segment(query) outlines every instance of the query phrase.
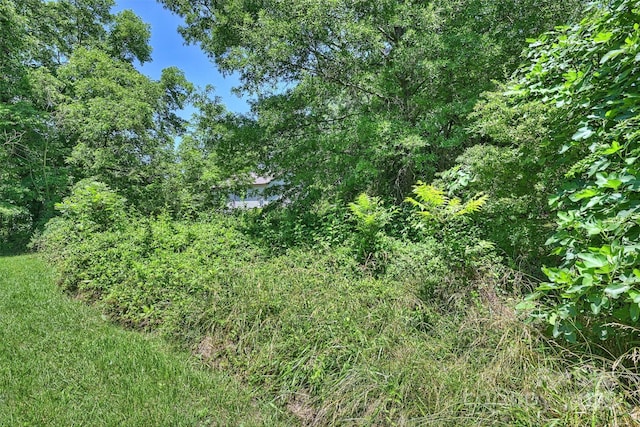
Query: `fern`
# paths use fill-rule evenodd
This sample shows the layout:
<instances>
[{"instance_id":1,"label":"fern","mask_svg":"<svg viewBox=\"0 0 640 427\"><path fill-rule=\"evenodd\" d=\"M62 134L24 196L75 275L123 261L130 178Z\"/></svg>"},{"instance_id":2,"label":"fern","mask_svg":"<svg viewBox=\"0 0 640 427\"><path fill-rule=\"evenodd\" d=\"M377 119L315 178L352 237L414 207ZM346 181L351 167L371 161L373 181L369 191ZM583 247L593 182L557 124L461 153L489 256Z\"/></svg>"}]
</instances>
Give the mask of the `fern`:
<instances>
[{"instance_id":1,"label":"fern","mask_svg":"<svg viewBox=\"0 0 640 427\"><path fill-rule=\"evenodd\" d=\"M367 265L376 257L376 253L381 251L385 237L384 230L385 225L389 223L397 209L389 209L385 208L380 198L369 196L363 192L353 202L348 205L355 223L357 231L354 248L360 261ZM377 264L374 259L373 265Z\"/></svg>"},{"instance_id":2,"label":"fern","mask_svg":"<svg viewBox=\"0 0 640 427\"><path fill-rule=\"evenodd\" d=\"M480 211L485 204L488 199L487 195L481 193L472 199L467 202L460 210L456 212L456 215L463 215L472 214Z\"/></svg>"},{"instance_id":3,"label":"fern","mask_svg":"<svg viewBox=\"0 0 640 427\"><path fill-rule=\"evenodd\" d=\"M488 198L486 195L480 194L463 204L461 200L456 197L450 198L445 195L444 191L432 185L429 185L419 180L412 191L416 197L408 197L404 200L418 209L417 213L424 218L428 218L440 223L446 222L458 217L472 214L479 211L486 202Z\"/></svg>"}]
</instances>

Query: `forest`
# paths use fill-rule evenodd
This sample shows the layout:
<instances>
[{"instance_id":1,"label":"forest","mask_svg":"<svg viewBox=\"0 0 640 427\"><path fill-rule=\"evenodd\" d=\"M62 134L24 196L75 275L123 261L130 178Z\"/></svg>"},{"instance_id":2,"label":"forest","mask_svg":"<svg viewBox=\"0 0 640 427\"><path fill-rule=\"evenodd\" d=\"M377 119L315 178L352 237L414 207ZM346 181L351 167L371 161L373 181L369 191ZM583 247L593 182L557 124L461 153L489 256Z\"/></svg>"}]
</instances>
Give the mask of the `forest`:
<instances>
[{"instance_id":1,"label":"forest","mask_svg":"<svg viewBox=\"0 0 640 427\"><path fill-rule=\"evenodd\" d=\"M178 31L186 43L197 45L221 73L239 75L238 93L250 99L249 113L231 113L212 88L195 86L178 67L165 68L157 81L141 73L139 66L152 60L151 27L129 9L114 13L115 0L1 0L0 9L0 255L32 253L52 267L59 291L100 309L106 319L122 327L157 336L192 355L211 370L229 372L282 415L299 425L620 426L640 424L640 3L636 0L450 0L413 2L405 0L157 0L184 21ZM266 195L277 199L258 209L231 209L229 197L246 195L256 175L274 181ZM189 105L196 111L189 120L179 113Z\"/></svg>"}]
</instances>

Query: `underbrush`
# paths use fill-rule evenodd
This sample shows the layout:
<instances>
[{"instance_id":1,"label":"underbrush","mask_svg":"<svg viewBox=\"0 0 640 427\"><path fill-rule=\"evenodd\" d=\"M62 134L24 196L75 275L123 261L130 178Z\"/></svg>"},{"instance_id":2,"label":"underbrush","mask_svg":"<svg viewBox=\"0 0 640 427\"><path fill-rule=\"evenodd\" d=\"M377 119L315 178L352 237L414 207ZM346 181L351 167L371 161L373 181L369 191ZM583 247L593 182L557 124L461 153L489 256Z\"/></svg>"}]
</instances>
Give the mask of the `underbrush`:
<instances>
[{"instance_id":1,"label":"underbrush","mask_svg":"<svg viewBox=\"0 0 640 427\"><path fill-rule=\"evenodd\" d=\"M506 425L539 426L630 425L632 408L624 399L625 387L604 361L568 358L563 349L555 349L515 316L509 296L523 281L515 273L485 257L475 257L456 270L440 244L430 239L412 243L388 240L384 270L371 271L358 262L351 246L311 247L272 252L239 231L236 218L212 216L207 222L181 223L166 218L144 219L112 214L109 228L78 213L97 208L68 202L73 209L51 223L37 244L55 265L62 288L97 304L115 321L131 327L155 331L188 348L213 367L235 373L240 379L271 395L305 425Z\"/></svg>"}]
</instances>

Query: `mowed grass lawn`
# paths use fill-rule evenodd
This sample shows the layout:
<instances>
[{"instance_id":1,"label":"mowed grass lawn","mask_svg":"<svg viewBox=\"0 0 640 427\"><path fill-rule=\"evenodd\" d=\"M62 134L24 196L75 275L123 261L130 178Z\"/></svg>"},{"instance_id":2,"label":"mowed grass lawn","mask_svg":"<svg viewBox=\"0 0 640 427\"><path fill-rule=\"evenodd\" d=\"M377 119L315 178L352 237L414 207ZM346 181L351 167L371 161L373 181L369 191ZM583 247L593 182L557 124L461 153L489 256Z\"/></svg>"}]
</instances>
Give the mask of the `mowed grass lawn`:
<instances>
[{"instance_id":1,"label":"mowed grass lawn","mask_svg":"<svg viewBox=\"0 0 640 427\"><path fill-rule=\"evenodd\" d=\"M178 352L158 337L123 330L103 320L97 310L65 296L55 286L51 270L38 256L0 257L0 426L127 426L266 425L291 424L273 405L263 403L230 376L201 367L189 354Z\"/></svg>"}]
</instances>

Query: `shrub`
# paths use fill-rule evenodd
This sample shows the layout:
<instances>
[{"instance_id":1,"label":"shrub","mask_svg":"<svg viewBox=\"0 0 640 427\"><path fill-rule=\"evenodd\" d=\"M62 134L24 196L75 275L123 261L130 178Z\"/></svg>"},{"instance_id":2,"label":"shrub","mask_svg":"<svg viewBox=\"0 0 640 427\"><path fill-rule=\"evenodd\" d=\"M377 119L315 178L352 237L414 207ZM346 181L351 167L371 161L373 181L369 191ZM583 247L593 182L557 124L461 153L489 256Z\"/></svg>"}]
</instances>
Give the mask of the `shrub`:
<instances>
[{"instance_id":1,"label":"shrub","mask_svg":"<svg viewBox=\"0 0 640 427\"><path fill-rule=\"evenodd\" d=\"M482 220L476 222L479 234L483 239L494 242L498 251L512 268L517 268L533 275L539 275L543 260L550 262L556 259L547 257L548 253L545 249L544 244L552 229L549 218L551 213L547 200L558 180L559 173L556 166L545 156L541 156L541 148L535 154L529 145L521 147L516 145L504 146L483 144L471 147L458 157L456 166L442 174L437 183L445 188L449 196L457 195L462 196L484 192L488 197L482 209ZM492 116L490 120L497 121L508 120L505 118ZM518 132L534 132L526 127ZM491 135L497 139L502 136L500 133ZM531 140L520 135L530 145ZM490 119L483 117L480 122ZM494 133L499 130L491 129Z\"/></svg>"},{"instance_id":2,"label":"shrub","mask_svg":"<svg viewBox=\"0 0 640 427\"><path fill-rule=\"evenodd\" d=\"M490 242L481 239L477 228L472 219L472 215L480 210L485 204L488 196L481 194L477 194L464 203L458 197L448 197L443 190L431 185L418 181L413 190L415 197L409 197L405 200L416 208L415 213L421 219L417 225L421 232L439 242L443 257L447 260L448 265L453 269L475 268L487 256L492 256L494 245Z\"/></svg>"},{"instance_id":3,"label":"shrub","mask_svg":"<svg viewBox=\"0 0 640 427\"><path fill-rule=\"evenodd\" d=\"M550 201L557 214L557 233L547 242L556 247L553 253L563 258L559 266L544 269L549 281L541 284L521 307L535 308L533 301L541 302L534 314L550 324L553 335L574 342L583 334L590 340L612 338L614 325L623 326L616 332L623 350L637 344L637 324L640 320L640 272L638 268L640 249L640 175L639 168L640 118L637 88L640 72L637 63L640 52L640 10L636 1L616 0L605 4L592 4L589 15L577 26L558 29L533 42L529 53L530 65L516 87L518 95L526 99L536 99L555 105L562 125L554 129L562 143L560 153L570 153L579 159L566 173L566 182L559 194Z\"/></svg>"},{"instance_id":4,"label":"shrub","mask_svg":"<svg viewBox=\"0 0 640 427\"><path fill-rule=\"evenodd\" d=\"M56 206L62 217L71 222L83 233L98 232L120 228L126 219L125 204L125 199L112 190L104 183L90 179L86 179L75 184L70 195Z\"/></svg>"},{"instance_id":5,"label":"shrub","mask_svg":"<svg viewBox=\"0 0 640 427\"><path fill-rule=\"evenodd\" d=\"M32 231L32 218L28 211L24 208L0 202L0 254L9 253L18 250L23 249Z\"/></svg>"},{"instance_id":6,"label":"shrub","mask_svg":"<svg viewBox=\"0 0 640 427\"><path fill-rule=\"evenodd\" d=\"M100 243L92 240L97 233L123 229L129 217L125 200L105 184L94 180L82 180L73 187L71 194L60 203L56 205L56 209L60 211L60 215L51 219L46 225L42 233L34 236L30 244L32 248L37 249L44 253L51 261L64 264L71 263L62 268L72 274L85 274L90 260L92 245ZM76 278L63 276L64 283L74 283L69 286L71 290L76 288Z\"/></svg>"}]
</instances>

